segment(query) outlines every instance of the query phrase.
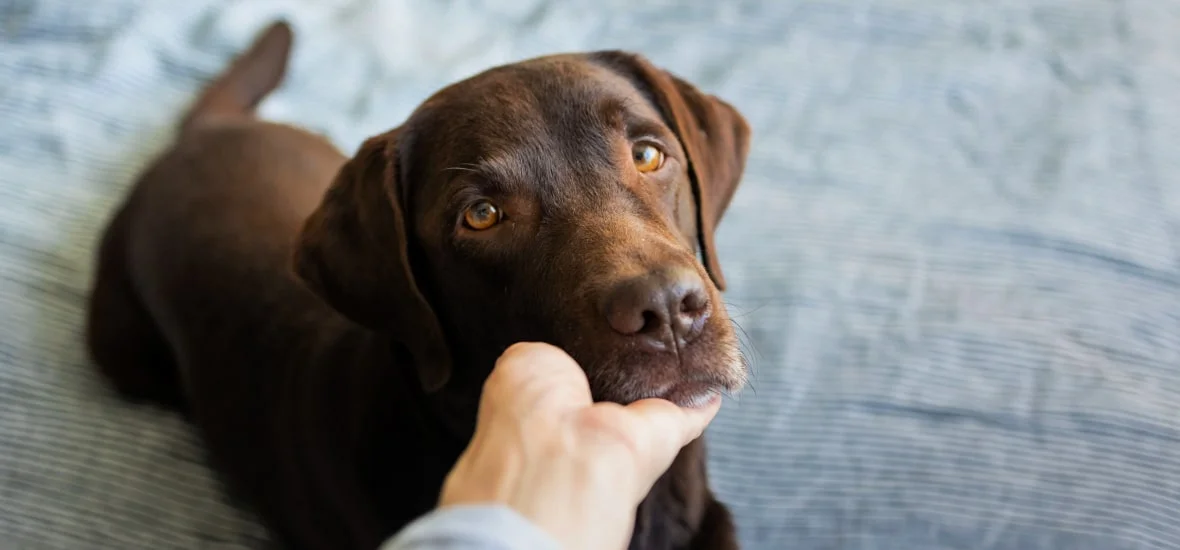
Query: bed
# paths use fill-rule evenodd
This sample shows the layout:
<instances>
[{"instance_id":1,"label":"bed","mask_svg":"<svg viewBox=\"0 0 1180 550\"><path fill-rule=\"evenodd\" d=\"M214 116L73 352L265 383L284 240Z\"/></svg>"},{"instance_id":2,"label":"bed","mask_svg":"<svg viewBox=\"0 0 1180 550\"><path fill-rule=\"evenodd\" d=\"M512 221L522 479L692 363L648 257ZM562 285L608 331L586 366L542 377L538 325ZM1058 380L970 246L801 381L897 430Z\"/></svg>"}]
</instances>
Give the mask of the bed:
<instances>
[{"instance_id":1,"label":"bed","mask_svg":"<svg viewBox=\"0 0 1180 550\"><path fill-rule=\"evenodd\" d=\"M861 550L1008 549L1138 550L1180 548L1180 34L1180 1L1033 0L715 1L532 0L411 2L407 0L0 0L0 549L253 549L267 541L251 514L228 503L205 465L195 433L179 418L121 402L91 370L79 336L97 233L137 171L168 143L177 116L203 83L274 17L291 20L298 36L290 78L261 108L264 116L321 130L345 150L401 121L416 104L440 86L496 64L557 51L615 48L632 49L730 101L748 117L755 133L746 176L717 237L730 288L726 298L755 371L752 388L727 403L708 433L712 483L737 516L744 548L759 550Z\"/></svg>"}]
</instances>

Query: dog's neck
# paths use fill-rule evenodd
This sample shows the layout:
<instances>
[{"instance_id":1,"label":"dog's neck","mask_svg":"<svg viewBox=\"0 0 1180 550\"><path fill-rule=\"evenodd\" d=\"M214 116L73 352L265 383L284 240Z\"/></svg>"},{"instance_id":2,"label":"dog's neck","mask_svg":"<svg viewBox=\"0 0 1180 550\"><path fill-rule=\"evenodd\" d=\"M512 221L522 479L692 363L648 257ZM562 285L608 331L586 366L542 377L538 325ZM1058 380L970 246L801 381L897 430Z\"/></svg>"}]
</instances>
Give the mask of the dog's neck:
<instances>
[{"instance_id":1,"label":"dog's neck","mask_svg":"<svg viewBox=\"0 0 1180 550\"><path fill-rule=\"evenodd\" d=\"M379 425L388 425L408 429L412 425L428 432L447 446L467 443L473 434L479 399L487 369L469 369L478 360L468 354L455 354L452 375L443 388L435 392L426 392L423 388L418 374L421 367L405 345L391 334L367 331L363 340L354 348L355 368L368 373L363 377L371 386L360 390L370 401L366 407Z\"/></svg>"}]
</instances>

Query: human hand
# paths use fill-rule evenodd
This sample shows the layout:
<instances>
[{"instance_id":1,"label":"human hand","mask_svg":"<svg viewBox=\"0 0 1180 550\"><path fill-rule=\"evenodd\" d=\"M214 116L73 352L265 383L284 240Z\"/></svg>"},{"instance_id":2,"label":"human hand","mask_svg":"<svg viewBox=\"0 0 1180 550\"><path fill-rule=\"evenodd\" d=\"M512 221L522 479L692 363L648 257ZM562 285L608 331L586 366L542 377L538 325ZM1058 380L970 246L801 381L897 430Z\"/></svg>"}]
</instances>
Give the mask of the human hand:
<instances>
[{"instance_id":1,"label":"human hand","mask_svg":"<svg viewBox=\"0 0 1180 550\"><path fill-rule=\"evenodd\" d=\"M683 409L664 399L645 399L626 406L612 403L593 403L586 376L576 362L559 348L546 344L524 343L511 346L500 358L484 386L474 437L444 482L439 505L495 503L507 505L556 538L567 549L625 548L633 529L637 506L684 446L699 436L720 408L720 396L698 409Z\"/></svg>"}]
</instances>

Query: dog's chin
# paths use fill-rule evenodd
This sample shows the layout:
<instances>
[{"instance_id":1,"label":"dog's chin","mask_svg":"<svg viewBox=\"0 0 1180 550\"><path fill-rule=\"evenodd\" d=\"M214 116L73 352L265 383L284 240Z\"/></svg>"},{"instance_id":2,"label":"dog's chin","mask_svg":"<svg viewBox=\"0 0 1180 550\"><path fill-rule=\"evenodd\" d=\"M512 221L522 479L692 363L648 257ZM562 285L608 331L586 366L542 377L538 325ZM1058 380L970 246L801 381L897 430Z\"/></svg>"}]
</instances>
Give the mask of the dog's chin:
<instances>
[{"instance_id":1,"label":"dog's chin","mask_svg":"<svg viewBox=\"0 0 1180 550\"><path fill-rule=\"evenodd\" d=\"M733 395L745 385L746 375L744 364L739 353L725 349L711 349L712 353L687 353L679 359L665 355L635 355L602 362L589 372L594 400L626 404L645 399L655 398L667 400L681 407L692 408L706 407L725 395Z\"/></svg>"},{"instance_id":2,"label":"dog's chin","mask_svg":"<svg viewBox=\"0 0 1180 550\"><path fill-rule=\"evenodd\" d=\"M685 408L703 408L719 400L726 389L721 385L699 382L683 382L672 384L665 388L660 388L643 398L654 398L663 399ZM640 399L632 399L632 403Z\"/></svg>"}]
</instances>

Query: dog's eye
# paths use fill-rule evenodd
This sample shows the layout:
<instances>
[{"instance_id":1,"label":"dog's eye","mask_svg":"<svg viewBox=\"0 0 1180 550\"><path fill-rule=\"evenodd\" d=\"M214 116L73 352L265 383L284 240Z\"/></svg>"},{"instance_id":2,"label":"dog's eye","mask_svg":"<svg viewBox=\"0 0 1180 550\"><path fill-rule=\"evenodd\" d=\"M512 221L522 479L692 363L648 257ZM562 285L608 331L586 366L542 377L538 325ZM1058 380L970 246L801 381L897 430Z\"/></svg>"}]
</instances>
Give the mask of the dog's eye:
<instances>
[{"instance_id":1,"label":"dog's eye","mask_svg":"<svg viewBox=\"0 0 1180 550\"><path fill-rule=\"evenodd\" d=\"M466 211L464 216L465 224L470 228L474 230L485 230L490 228L497 224L501 218L501 212L496 206L487 201L481 201L470 207Z\"/></svg>"},{"instance_id":2,"label":"dog's eye","mask_svg":"<svg viewBox=\"0 0 1180 550\"><path fill-rule=\"evenodd\" d=\"M651 172L660 168L664 161L664 153L651 144L639 143L632 148L633 160L636 167L639 171L644 173Z\"/></svg>"}]
</instances>

